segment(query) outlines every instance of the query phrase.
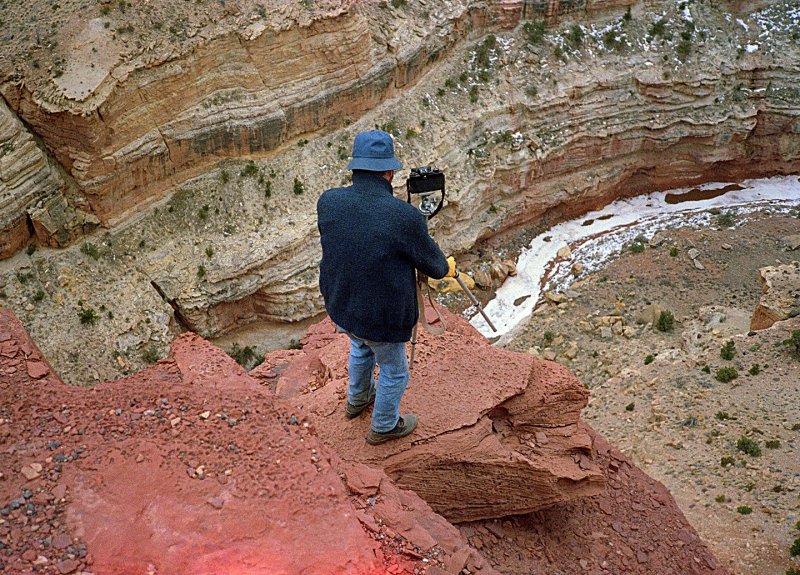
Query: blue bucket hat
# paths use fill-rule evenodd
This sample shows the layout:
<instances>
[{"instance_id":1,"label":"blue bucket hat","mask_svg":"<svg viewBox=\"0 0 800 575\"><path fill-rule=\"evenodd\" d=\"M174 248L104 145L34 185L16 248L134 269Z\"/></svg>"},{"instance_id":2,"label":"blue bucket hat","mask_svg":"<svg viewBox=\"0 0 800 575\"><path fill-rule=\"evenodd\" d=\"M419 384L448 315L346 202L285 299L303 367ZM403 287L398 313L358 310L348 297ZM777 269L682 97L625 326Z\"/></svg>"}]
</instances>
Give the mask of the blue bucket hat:
<instances>
[{"instance_id":1,"label":"blue bucket hat","mask_svg":"<svg viewBox=\"0 0 800 575\"><path fill-rule=\"evenodd\" d=\"M379 130L372 130L358 133L354 140L352 158L347 168L351 170L363 170L381 172L401 169L402 163L394 156L394 147L392 137L386 132Z\"/></svg>"}]
</instances>

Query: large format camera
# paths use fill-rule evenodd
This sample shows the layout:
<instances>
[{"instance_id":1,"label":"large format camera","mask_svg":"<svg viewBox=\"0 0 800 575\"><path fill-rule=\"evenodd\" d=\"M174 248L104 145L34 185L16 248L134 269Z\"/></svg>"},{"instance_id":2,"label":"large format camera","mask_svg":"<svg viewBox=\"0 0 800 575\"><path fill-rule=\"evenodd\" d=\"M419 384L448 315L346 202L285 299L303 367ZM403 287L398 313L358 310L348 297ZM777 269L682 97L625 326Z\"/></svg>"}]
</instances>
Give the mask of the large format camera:
<instances>
[{"instance_id":1,"label":"large format camera","mask_svg":"<svg viewBox=\"0 0 800 575\"><path fill-rule=\"evenodd\" d=\"M427 166L421 167L411 168L409 177L406 182L407 190L407 201L411 203L411 194L417 194L421 199L418 208L429 220L440 211L443 205L445 197L445 176L443 172L437 168Z\"/></svg>"}]
</instances>

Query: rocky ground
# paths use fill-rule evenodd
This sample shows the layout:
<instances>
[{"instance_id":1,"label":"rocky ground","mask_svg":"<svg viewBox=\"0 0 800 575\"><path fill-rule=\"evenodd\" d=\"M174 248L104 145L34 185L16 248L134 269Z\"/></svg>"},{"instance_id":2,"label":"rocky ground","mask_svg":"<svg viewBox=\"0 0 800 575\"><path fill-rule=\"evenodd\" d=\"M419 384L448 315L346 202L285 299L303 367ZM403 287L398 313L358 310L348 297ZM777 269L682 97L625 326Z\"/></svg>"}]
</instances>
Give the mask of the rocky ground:
<instances>
[{"instance_id":1,"label":"rocky ground","mask_svg":"<svg viewBox=\"0 0 800 575\"><path fill-rule=\"evenodd\" d=\"M788 556L800 514L800 458L797 451L800 428L800 364L782 343L800 323L796 317L767 330L749 333L750 318L760 295L759 268L800 259L783 245L780 238L800 232L800 218L759 213L728 226L715 226L700 230L683 228L660 233L658 246L651 244L638 253L628 250L603 270L580 279L565 292L566 299L558 304L551 302L539 306L524 331L509 347L567 364L591 390L591 400L583 416L654 478L661 480L675 497L683 511L721 560L735 573L783 575L790 566L799 567ZM653 328L654 313L666 309L674 314L674 329L663 332ZM716 378L719 368L734 368L739 377L724 384ZM733 359L724 359L720 353L727 341L733 341ZM759 447L760 456L743 452L750 441ZM696 267L688 251L696 249L703 269Z\"/></svg>"}]
</instances>

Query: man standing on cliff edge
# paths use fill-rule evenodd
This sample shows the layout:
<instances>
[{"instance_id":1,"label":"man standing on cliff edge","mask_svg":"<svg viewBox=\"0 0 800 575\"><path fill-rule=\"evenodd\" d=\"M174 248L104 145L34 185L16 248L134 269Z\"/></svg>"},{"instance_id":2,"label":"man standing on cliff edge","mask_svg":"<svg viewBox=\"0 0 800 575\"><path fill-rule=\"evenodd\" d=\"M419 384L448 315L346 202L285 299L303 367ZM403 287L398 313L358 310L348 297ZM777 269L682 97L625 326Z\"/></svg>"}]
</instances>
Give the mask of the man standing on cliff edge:
<instances>
[{"instance_id":1,"label":"man standing on cliff edge","mask_svg":"<svg viewBox=\"0 0 800 575\"><path fill-rule=\"evenodd\" d=\"M351 186L326 190L317 202L318 224L323 253L320 268L320 288L328 314L339 329L350 337L349 382L345 416L351 420L374 402L371 424L366 440L371 446L408 435L416 428L417 417L411 413L400 415L399 404L409 379L406 344L418 319L416 292L416 270L438 279L455 271L428 233L426 219L417 209L393 195L391 183L395 172L403 164L395 158L392 137L386 132L373 130L359 133L354 140L352 161L347 165L353 172ZM376 362L380 369L377 386L373 378Z\"/></svg>"}]
</instances>

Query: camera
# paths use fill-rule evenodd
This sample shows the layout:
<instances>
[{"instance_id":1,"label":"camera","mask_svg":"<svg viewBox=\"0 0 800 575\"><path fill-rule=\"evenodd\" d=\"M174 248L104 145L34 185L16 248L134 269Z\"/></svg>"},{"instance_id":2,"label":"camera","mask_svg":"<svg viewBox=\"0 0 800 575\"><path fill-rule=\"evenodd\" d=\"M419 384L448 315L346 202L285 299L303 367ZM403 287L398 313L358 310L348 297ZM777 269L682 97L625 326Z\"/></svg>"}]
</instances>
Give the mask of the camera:
<instances>
[{"instance_id":1,"label":"camera","mask_svg":"<svg viewBox=\"0 0 800 575\"><path fill-rule=\"evenodd\" d=\"M443 172L437 168L429 166L411 168L409 177L406 182L407 192L407 201L411 204L411 194L417 194L421 196L421 201L417 208L429 219L432 218L442 208L445 197L445 176ZM437 192L441 194L437 199Z\"/></svg>"}]
</instances>

